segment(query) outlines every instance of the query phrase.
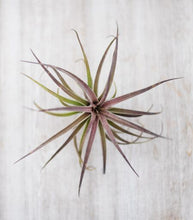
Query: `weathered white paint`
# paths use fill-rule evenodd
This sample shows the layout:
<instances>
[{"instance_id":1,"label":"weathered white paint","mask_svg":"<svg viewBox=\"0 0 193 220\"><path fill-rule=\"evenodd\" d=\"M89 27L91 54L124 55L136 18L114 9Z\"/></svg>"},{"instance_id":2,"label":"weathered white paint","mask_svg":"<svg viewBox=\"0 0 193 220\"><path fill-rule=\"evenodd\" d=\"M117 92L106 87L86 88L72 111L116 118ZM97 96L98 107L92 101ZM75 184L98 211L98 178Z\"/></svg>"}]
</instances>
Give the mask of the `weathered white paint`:
<instances>
[{"instance_id":1,"label":"weathered white paint","mask_svg":"<svg viewBox=\"0 0 193 220\"><path fill-rule=\"evenodd\" d=\"M35 1L15 0L0 0L0 7L0 164L0 220L7 220L61 220L65 219L104 220L118 219L151 220L188 220L193 219L193 161L192 157L193 123L193 95L192 91L193 75L193 2L188 0L179 1L171 0L154 1L146 0L141 1L129 0L90 1L60 0ZM102 158L99 137L96 138L92 153L89 162L97 168L93 172L86 172L81 192L81 198L77 197L77 191L80 169L74 148L71 143L44 171L40 171L41 166L67 136L61 138L25 160L13 166L14 161L68 123L72 119L60 119L28 111L23 106L31 106L34 99L48 107L55 105L55 100L19 73L24 72L43 82L52 85L49 80L38 67L26 64L20 63L20 59L32 59L29 48L33 49L43 61L57 64L77 73L81 77L85 78L85 72L82 62L74 63L81 57L81 53L71 28L78 30L90 60L93 75L100 57L110 38L105 37L115 32L117 20L120 31L119 56L115 79L120 95L133 90L138 89L165 78L180 76L184 76L184 80L168 83L122 105L138 109L146 109L153 103L155 110L163 107L163 112L160 116L146 117L141 121L151 129L159 132L162 122L164 126L164 134L171 137L173 141L157 140L141 145L124 147L124 151L140 175L139 179L133 174L114 147L109 143L108 148L108 159L106 176L102 174ZM108 71L108 64L103 71L103 82Z\"/></svg>"}]
</instances>

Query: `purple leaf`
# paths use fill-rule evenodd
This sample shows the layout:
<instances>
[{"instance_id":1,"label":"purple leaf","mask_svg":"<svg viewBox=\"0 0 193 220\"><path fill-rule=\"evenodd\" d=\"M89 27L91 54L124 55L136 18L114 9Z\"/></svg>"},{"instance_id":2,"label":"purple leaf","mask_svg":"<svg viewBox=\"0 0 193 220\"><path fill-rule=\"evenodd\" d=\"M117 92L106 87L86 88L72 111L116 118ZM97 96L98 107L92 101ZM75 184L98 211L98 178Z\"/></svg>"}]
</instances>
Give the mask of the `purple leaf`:
<instances>
[{"instance_id":1,"label":"purple leaf","mask_svg":"<svg viewBox=\"0 0 193 220\"><path fill-rule=\"evenodd\" d=\"M104 91L104 92L99 102L99 104L105 103L103 102L106 100L107 96L112 84L114 76L116 65L117 60L118 44L118 28L117 26L117 31L116 42L115 49L113 55L112 62L109 75Z\"/></svg>"},{"instance_id":2,"label":"purple leaf","mask_svg":"<svg viewBox=\"0 0 193 220\"><path fill-rule=\"evenodd\" d=\"M157 83L143 89L138 90L134 92L129 93L115 98L111 100L107 101L103 104L103 107L107 108L108 107L113 106L111 105L115 105L121 102L131 98L135 96L139 95L147 91L152 89L157 86L161 84L172 80L180 79L182 78L171 78L173 79L168 79Z\"/></svg>"},{"instance_id":3,"label":"purple leaf","mask_svg":"<svg viewBox=\"0 0 193 220\"><path fill-rule=\"evenodd\" d=\"M115 40L117 38L114 38L110 43L105 51L101 60L98 67L95 78L94 83L94 91L96 95L97 97L98 95L98 87L99 79L101 72L102 67L106 56L108 52L108 51Z\"/></svg>"},{"instance_id":4,"label":"purple leaf","mask_svg":"<svg viewBox=\"0 0 193 220\"><path fill-rule=\"evenodd\" d=\"M109 112L105 111L102 114L107 117L107 118L117 122L120 124L127 126L130 128L137 130L141 132L142 132L152 135L156 137L159 137L166 138L160 135L150 131L142 127L131 122L125 120Z\"/></svg>"},{"instance_id":5,"label":"purple leaf","mask_svg":"<svg viewBox=\"0 0 193 220\"><path fill-rule=\"evenodd\" d=\"M87 119L86 119L82 122L81 122L71 134L60 148L56 151L44 165L42 168L42 169L46 167L49 162L62 150L74 137L80 130L85 123L86 123Z\"/></svg>"},{"instance_id":6,"label":"purple leaf","mask_svg":"<svg viewBox=\"0 0 193 220\"><path fill-rule=\"evenodd\" d=\"M127 163L136 175L139 176L128 160L117 143L110 127L108 124L107 120L106 120L105 116L101 115L99 115L99 118L108 135L111 140L117 149L126 161Z\"/></svg>"},{"instance_id":7,"label":"purple leaf","mask_svg":"<svg viewBox=\"0 0 193 220\"><path fill-rule=\"evenodd\" d=\"M16 163L20 161L28 156L32 154L43 147L49 143L62 135L68 131L76 125L83 120L88 117L89 114L87 113L85 113L80 116L70 124L66 127L51 137L40 145L22 157L15 162Z\"/></svg>"},{"instance_id":8,"label":"purple leaf","mask_svg":"<svg viewBox=\"0 0 193 220\"><path fill-rule=\"evenodd\" d=\"M33 55L41 66L53 81L67 94L76 100L77 100L84 103L85 105L85 100L84 100L75 94L75 93L68 89L57 80L45 66L45 65L41 63L41 62L32 50L31 51Z\"/></svg>"},{"instance_id":9,"label":"purple leaf","mask_svg":"<svg viewBox=\"0 0 193 220\"><path fill-rule=\"evenodd\" d=\"M128 109L116 108L109 108L111 109L107 109L111 112L122 116L129 117L138 117L144 115L155 115L161 113L159 112L148 112L133 110Z\"/></svg>"},{"instance_id":10,"label":"purple leaf","mask_svg":"<svg viewBox=\"0 0 193 220\"><path fill-rule=\"evenodd\" d=\"M93 115L91 119L91 122L94 121L92 124L92 126L89 139L88 142L86 151L85 155L82 169L79 183L79 188L78 193L80 196L80 190L84 174L85 170L88 160L92 146L95 136L98 123L98 117L95 116L97 115Z\"/></svg>"},{"instance_id":11,"label":"purple leaf","mask_svg":"<svg viewBox=\"0 0 193 220\"><path fill-rule=\"evenodd\" d=\"M57 69L57 70L62 72L66 74L70 77L75 80L82 89L87 94L89 99L91 103L99 101L98 100L96 96L89 86L82 80L78 77L72 73L60 67L56 67L58 66L42 63L40 64L40 63L28 61L23 61L26 62L34 64L38 64L43 65L47 67L51 67L53 69Z\"/></svg>"}]
</instances>

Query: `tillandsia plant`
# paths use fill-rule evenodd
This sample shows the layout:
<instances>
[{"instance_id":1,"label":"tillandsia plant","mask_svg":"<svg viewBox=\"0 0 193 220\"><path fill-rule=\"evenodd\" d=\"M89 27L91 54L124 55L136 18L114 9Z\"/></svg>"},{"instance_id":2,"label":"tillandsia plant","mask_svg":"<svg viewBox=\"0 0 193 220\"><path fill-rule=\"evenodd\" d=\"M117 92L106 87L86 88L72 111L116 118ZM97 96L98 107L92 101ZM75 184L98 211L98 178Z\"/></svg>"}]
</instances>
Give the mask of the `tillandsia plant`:
<instances>
[{"instance_id":1,"label":"tillandsia plant","mask_svg":"<svg viewBox=\"0 0 193 220\"><path fill-rule=\"evenodd\" d=\"M27 75L26 76L56 98L61 103L62 107L51 108L47 109L42 108L37 104L35 104L39 111L52 115L60 117L65 117L75 115L79 115L74 121L58 132L34 149L15 162L17 162L21 160L42 148L49 143L72 129L74 129L66 140L57 150L45 164L44 167L71 141L73 140L79 159L82 168L80 177L78 193L80 190L85 171L88 167L87 164L92 147L96 132L98 126L100 135L103 159L103 173L105 173L106 167L106 141L109 140L115 146L134 173L138 176L137 172L134 169L121 149L119 145L142 143L138 141L141 139L147 141L159 137L164 137L160 134L158 134L151 131L138 124L132 122L126 119L148 115L154 115L160 112L141 111L114 107L112 106L139 95L163 83L177 78L168 79L154 84L145 88L120 96L116 97L116 88L114 95L109 100L108 96L112 85L116 67L118 48L118 27L117 29L116 36L114 36L105 51L101 59L95 76L94 83L92 79L88 60L84 49L78 34L75 30L76 36L80 46L83 56L87 74L87 83L86 83L76 75L60 67L53 65L42 63L32 50L32 53L36 60L35 62L27 61L23 61L30 63L40 65L48 76L53 80L57 87L57 93L51 90L39 82ZM110 48L114 43L115 45L109 75L108 75L104 89L100 95L98 91L99 80L104 61ZM75 81L83 91L83 95L82 97L75 92L66 81L63 76L64 73ZM135 140L127 140L120 134L126 134L132 137ZM82 158L83 147L88 137L84 158L83 160ZM59 89L66 93L67 97L60 94ZM78 133L81 133L81 137L78 142L76 136L77 138ZM60 112L58 111L69 111L67 112Z\"/></svg>"}]
</instances>

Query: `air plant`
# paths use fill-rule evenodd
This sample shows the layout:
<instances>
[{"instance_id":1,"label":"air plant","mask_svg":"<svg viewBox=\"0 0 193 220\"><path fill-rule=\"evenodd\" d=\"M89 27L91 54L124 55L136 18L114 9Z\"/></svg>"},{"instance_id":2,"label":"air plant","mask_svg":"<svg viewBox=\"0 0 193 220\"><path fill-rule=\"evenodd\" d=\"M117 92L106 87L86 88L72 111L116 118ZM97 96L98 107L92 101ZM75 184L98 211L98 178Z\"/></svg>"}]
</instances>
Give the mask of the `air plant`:
<instances>
[{"instance_id":1,"label":"air plant","mask_svg":"<svg viewBox=\"0 0 193 220\"><path fill-rule=\"evenodd\" d=\"M56 98L60 103L62 107L60 107L45 109L35 103L35 104L39 111L52 115L60 117L65 117L75 115L79 116L71 123L34 149L16 161L16 163L42 148L49 143L64 134L73 129L70 135L45 164L44 167L71 141L73 140L79 159L80 164L82 168L80 178L78 192L80 193L83 178L85 171L88 167L87 164L92 147L96 132L98 126L100 135L103 159L103 173L105 173L106 167L106 141L108 140L112 143L122 156L134 173L138 176L137 172L134 169L121 149L119 145L122 145L140 143L138 139L151 140L158 137L164 137L160 134L158 134L151 131L138 124L134 123L126 119L148 115L154 115L160 112L141 111L114 107L112 106L139 95L161 84L178 78L167 79L142 89L116 97L116 91L110 99L107 97L112 85L116 67L118 48L118 27L117 32L106 49L101 59L95 76L94 83L92 79L88 60L84 49L80 39L78 33L74 30L82 52L86 69L87 77L87 83L86 83L76 75L60 67L53 65L42 63L38 57L31 51L37 62L23 61L28 63L38 64L53 81L56 85L58 90L55 92L51 90L36 80L25 74L23 74ZM103 92L99 95L98 88L100 75L106 56L113 44L115 44L110 70ZM63 74L67 75L75 81L83 91L83 96L78 95L70 86L63 77ZM120 134L126 134L136 139L130 141L124 139ZM88 137L84 158L83 160L82 158L83 147ZM60 94L59 89L68 95L67 97ZM77 137L78 133L81 133L81 137L79 141L77 141ZM57 111L69 111L60 113ZM147 134L145 137L144 133Z\"/></svg>"}]
</instances>

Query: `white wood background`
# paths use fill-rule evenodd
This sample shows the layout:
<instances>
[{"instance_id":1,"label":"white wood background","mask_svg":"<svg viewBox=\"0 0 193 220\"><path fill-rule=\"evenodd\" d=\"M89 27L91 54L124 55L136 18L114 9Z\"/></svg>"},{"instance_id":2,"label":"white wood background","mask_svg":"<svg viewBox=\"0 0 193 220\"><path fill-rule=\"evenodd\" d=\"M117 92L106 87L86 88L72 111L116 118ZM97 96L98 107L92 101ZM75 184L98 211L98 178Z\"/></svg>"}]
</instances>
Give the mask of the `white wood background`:
<instances>
[{"instance_id":1,"label":"white wood background","mask_svg":"<svg viewBox=\"0 0 193 220\"><path fill-rule=\"evenodd\" d=\"M193 78L193 1L189 0L144 0L140 1L132 0L90 0L86 1L64 0L31 1L23 0L0 0L0 150L0 220L72 220L76 219L93 220L110 220L114 219L127 220L193 220L193 161L192 157L193 127L193 92L192 88ZM41 69L32 65L21 63L21 59L33 60L29 49L32 48L43 61L61 66L74 72L81 77L86 78L83 63L74 61L82 57L80 49L71 28L75 29L79 32L89 58L93 76L101 55L110 40L107 36L115 33L117 20L120 30L118 62L115 79L118 89L118 95L144 87L160 80L172 77L185 76L183 80L174 81L161 86L147 93L122 104L123 107L145 110L153 103L153 110L163 109L163 113L159 116L145 117L140 121L152 130L159 132L163 123L163 134L172 138L172 142L159 139L140 145L122 147L125 153L139 174L140 178L135 176L114 147L109 143L108 148L107 175L102 175L102 159L101 148L98 135L95 141L89 163L97 168L93 171L86 172L81 191L81 196L79 199L77 193L80 172L80 168L73 144L69 144L45 170L40 169L43 164L67 136L65 135L35 154L16 165L13 162L69 123L71 119L62 119L26 110L23 106L32 107L34 99L45 107L56 106L56 101L19 72L24 72L44 83L53 86ZM110 57L102 75L103 83L108 72Z\"/></svg>"}]
</instances>

